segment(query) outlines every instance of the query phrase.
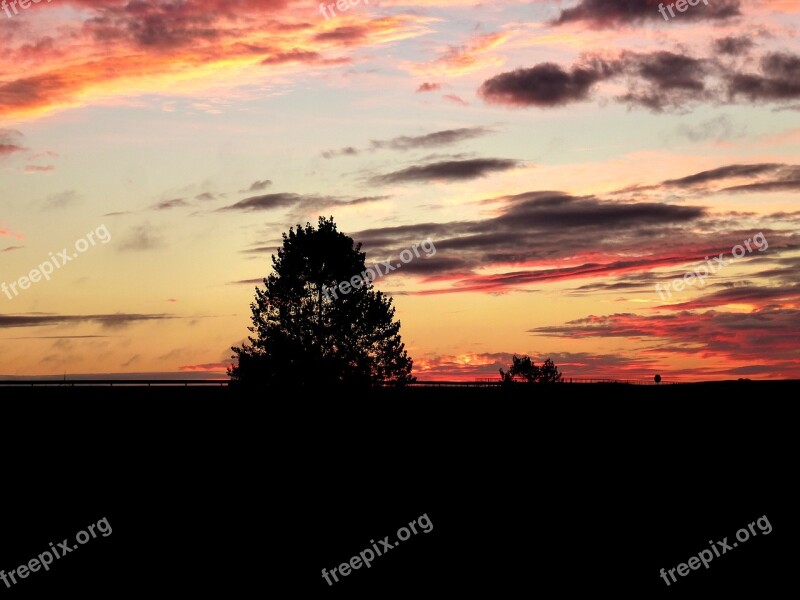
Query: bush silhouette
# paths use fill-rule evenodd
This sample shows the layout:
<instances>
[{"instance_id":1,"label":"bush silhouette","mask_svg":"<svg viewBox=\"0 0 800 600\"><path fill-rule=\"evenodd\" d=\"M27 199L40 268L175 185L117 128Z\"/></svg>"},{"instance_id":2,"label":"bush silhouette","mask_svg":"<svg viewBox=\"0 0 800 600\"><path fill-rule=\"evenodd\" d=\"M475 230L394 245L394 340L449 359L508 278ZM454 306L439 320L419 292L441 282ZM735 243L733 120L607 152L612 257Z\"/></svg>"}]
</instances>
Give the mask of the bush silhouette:
<instances>
[{"instance_id":1,"label":"bush silhouette","mask_svg":"<svg viewBox=\"0 0 800 600\"><path fill-rule=\"evenodd\" d=\"M521 357L514 355L512 359L512 364L507 371L499 369L501 380L504 384L509 385L515 382L534 383L558 383L562 381L562 375L558 369L550 358L546 359L541 367L535 365L529 356L525 355Z\"/></svg>"}]
</instances>

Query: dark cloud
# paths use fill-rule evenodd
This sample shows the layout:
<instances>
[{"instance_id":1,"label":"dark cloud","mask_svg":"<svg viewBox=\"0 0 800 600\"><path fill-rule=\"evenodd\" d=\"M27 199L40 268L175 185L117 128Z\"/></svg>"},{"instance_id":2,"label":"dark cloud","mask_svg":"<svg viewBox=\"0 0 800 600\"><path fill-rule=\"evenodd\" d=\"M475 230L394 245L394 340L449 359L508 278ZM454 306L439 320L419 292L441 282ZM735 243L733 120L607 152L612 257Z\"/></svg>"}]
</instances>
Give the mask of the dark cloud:
<instances>
[{"instance_id":1,"label":"dark cloud","mask_svg":"<svg viewBox=\"0 0 800 600\"><path fill-rule=\"evenodd\" d=\"M276 244L272 246L259 246L246 249L241 251L242 253L255 255L262 254L273 254L277 252L280 248L280 244Z\"/></svg>"},{"instance_id":2,"label":"dark cloud","mask_svg":"<svg viewBox=\"0 0 800 600\"><path fill-rule=\"evenodd\" d=\"M703 256L708 247L677 249L670 239L676 235L676 229L698 222L706 216L704 208L653 203L609 202L592 197L575 197L559 192L529 192L522 194L491 199L494 206L501 202L506 206L499 215L483 220L427 223L372 229L355 233L352 237L363 244L369 258L395 256L415 241L432 239L438 252L434 258L416 261L408 272L428 277L433 282L440 276L449 288L441 291L504 291L521 285L594 276L618 276L635 271L644 272L655 268L686 263ZM664 252L652 252L653 244L665 246ZM481 274L479 270L488 268L496 272L492 275ZM555 261L564 263L563 267L552 268ZM603 255L597 254L597 248L604 248Z\"/></svg>"},{"instance_id":3,"label":"dark cloud","mask_svg":"<svg viewBox=\"0 0 800 600\"><path fill-rule=\"evenodd\" d=\"M721 191L748 192L760 192L789 191L800 190L800 167L796 166L790 167L787 166L779 171L774 179L728 187Z\"/></svg>"},{"instance_id":4,"label":"dark cloud","mask_svg":"<svg viewBox=\"0 0 800 600\"><path fill-rule=\"evenodd\" d=\"M741 164L728 165L714 169L701 172L679 179L663 181L662 185L667 187L690 188L702 186L714 182L737 178L750 178L754 180L744 184L720 188L719 192L757 192L790 191L800 189L800 166L788 165L780 163Z\"/></svg>"},{"instance_id":5,"label":"dark cloud","mask_svg":"<svg viewBox=\"0 0 800 600\"><path fill-rule=\"evenodd\" d=\"M747 177L752 177L768 173L774 172L787 165L779 163L764 163L744 165L738 164L725 166L710 170L704 171L685 177L679 179L663 181L663 185L682 187L688 187L705 184L710 182L732 178Z\"/></svg>"},{"instance_id":6,"label":"dark cloud","mask_svg":"<svg viewBox=\"0 0 800 600\"><path fill-rule=\"evenodd\" d=\"M750 37L744 36L729 36L714 41L714 49L717 53L738 56L747 54L749 51L755 44Z\"/></svg>"},{"instance_id":7,"label":"dark cloud","mask_svg":"<svg viewBox=\"0 0 800 600\"><path fill-rule=\"evenodd\" d=\"M724 218L710 215L704 207L671 203L636 201L610 201L591 196L579 197L556 191L532 191L519 194L484 199L476 204L490 206L493 214L490 218L439 223L431 222L376 228L353 233L353 238L363 244L369 260L397 257L402 250L429 238L436 244L437 256L405 265L403 273L422 278L429 284L439 284L438 288L408 293L428 294L472 291L498 293L542 283L600 277L612 280L596 289L610 292L617 290L636 290L655 281L653 273L657 270L660 278L665 268L677 269L701 261L703 257L730 252L731 247L754 234L752 230L731 229L730 218L758 219L754 214L726 214ZM731 165L666 182L663 187L688 188L705 183L738 178L759 182L765 176L775 178L784 166L779 164ZM788 231L778 231L762 225L752 225L761 228L770 241L771 256L780 251L793 251L800 247L800 240ZM245 252L252 254L273 254L278 243L262 241ZM348 200L370 202L376 198ZM593 290L578 288L575 294Z\"/></svg>"},{"instance_id":8,"label":"dark cloud","mask_svg":"<svg viewBox=\"0 0 800 600\"><path fill-rule=\"evenodd\" d=\"M604 229L626 228L632 226L656 225L669 222L676 223L692 221L703 215L704 209L697 207L668 205L659 203L631 203L603 202L593 198L578 198L554 192L525 194L511 198L510 207L504 215L495 218L495 222L511 226L522 221L550 228L600 227Z\"/></svg>"},{"instance_id":9,"label":"dark cloud","mask_svg":"<svg viewBox=\"0 0 800 600\"><path fill-rule=\"evenodd\" d=\"M447 161L421 165L417 165L386 174L372 177L370 181L375 185L427 181L461 181L483 177L493 172L498 172L513 169L519 165L518 161L503 159L470 159L468 160Z\"/></svg>"},{"instance_id":10,"label":"dark cloud","mask_svg":"<svg viewBox=\"0 0 800 600\"><path fill-rule=\"evenodd\" d=\"M728 92L731 97L742 96L751 101L780 101L800 99L800 55L785 53L771 53L761 58L761 74L750 74L730 73L728 79Z\"/></svg>"},{"instance_id":11,"label":"dark cloud","mask_svg":"<svg viewBox=\"0 0 800 600\"><path fill-rule=\"evenodd\" d=\"M791 80L797 84L797 78L800 73L800 56L786 53L771 53L762 58L762 68L766 76L787 80Z\"/></svg>"},{"instance_id":12,"label":"dark cloud","mask_svg":"<svg viewBox=\"0 0 800 600\"><path fill-rule=\"evenodd\" d=\"M324 202L327 199L319 196L306 196L294 193L274 193L244 199L232 205L218 209L221 211L247 211L270 210L295 206L303 202L314 201Z\"/></svg>"},{"instance_id":13,"label":"dark cloud","mask_svg":"<svg viewBox=\"0 0 800 600\"><path fill-rule=\"evenodd\" d=\"M356 198L351 200L347 200L343 201L343 204L350 205L354 205L370 203L385 200L392 197L389 195L380 195L378 196L368 196Z\"/></svg>"},{"instance_id":14,"label":"dark cloud","mask_svg":"<svg viewBox=\"0 0 800 600\"><path fill-rule=\"evenodd\" d=\"M229 282L230 285L259 285L263 284L264 278L258 278L241 280Z\"/></svg>"},{"instance_id":15,"label":"dark cloud","mask_svg":"<svg viewBox=\"0 0 800 600\"><path fill-rule=\"evenodd\" d=\"M0 315L0 328L31 327L38 327L69 324L86 323L94 323L108 329L122 328L138 322L165 320L179 318L173 315L165 314L131 314L125 313L81 315L67 315L36 313L30 313L19 315Z\"/></svg>"},{"instance_id":16,"label":"dark cloud","mask_svg":"<svg viewBox=\"0 0 800 600\"><path fill-rule=\"evenodd\" d=\"M367 230L358 233L358 239L367 247L376 247L389 252L411 238L422 239L429 237L440 240L447 247L469 250L488 250L508 257L507 251L518 250L517 259L522 260L548 248L553 256L579 248L598 246L600 240L620 239L618 230L630 229L632 233L638 231L647 236L652 234L650 227L655 226L667 229L671 226L693 222L705 215L703 207L679 206L656 203L611 202L592 197L577 197L554 191L538 191L491 199L493 201L506 203L501 215L478 221L459 221L447 223L425 223ZM517 248L526 239L531 252ZM564 241L564 250L557 244L553 247L556 240ZM584 238L590 246L579 242ZM588 238L598 235L593 241Z\"/></svg>"},{"instance_id":17,"label":"dark cloud","mask_svg":"<svg viewBox=\"0 0 800 600\"><path fill-rule=\"evenodd\" d=\"M274 193L246 198L232 205L218 209L218 211L240 211L245 212L264 211L290 208L295 210L291 213L294 218L299 218L304 213L309 211L327 209L333 207L344 207L382 201L390 196L369 196L353 198L344 198L328 196L308 195L293 193Z\"/></svg>"},{"instance_id":18,"label":"dark cloud","mask_svg":"<svg viewBox=\"0 0 800 600\"><path fill-rule=\"evenodd\" d=\"M743 73L740 66L726 64L713 58L697 58L680 53L667 51L640 53L625 51L616 59L611 60L588 56L569 69L549 62L500 74L484 82L477 92L486 102L514 106L556 107L585 100L590 96L595 85L603 81L620 79L627 91L615 97L617 101L633 106L640 106L658 113L670 109L684 110L691 105L703 102L718 104L734 104L741 101L771 103L783 103L800 99L800 55L785 53L771 53L761 58L759 73Z\"/></svg>"},{"instance_id":19,"label":"dark cloud","mask_svg":"<svg viewBox=\"0 0 800 600\"><path fill-rule=\"evenodd\" d=\"M687 56L666 51L647 54L626 54L624 60L627 69L634 68L641 77L654 83L662 90L681 89L697 92L704 90L703 77L707 71L704 61L692 58Z\"/></svg>"},{"instance_id":20,"label":"dark cloud","mask_svg":"<svg viewBox=\"0 0 800 600\"><path fill-rule=\"evenodd\" d=\"M581 0L579 5L563 10L554 24L564 24L576 22L588 22L595 28L616 27L648 21L659 21L664 22L665 18L658 9L659 4L670 5L662 0ZM669 18L700 21L706 20L715 21L725 20L740 16L740 0L711 0L707 5L699 5L681 13L675 12L675 18L666 11Z\"/></svg>"},{"instance_id":21,"label":"dark cloud","mask_svg":"<svg viewBox=\"0 0 800 600\"><path fill-rule=\"evenodd\" d=\"M405 151L422 148L433 148L455 144L463 141L477 138L492 133L492 130L484 127L473 127L439 131L419 136L401 136L386 140L371 140L371 149L387 149Z\"/></svg>"},{"instance_id":22,"label":"dark cloud","mask_svg":"<svg viewBox=\"0 0 800 600\"><path fill-rule=\"evenodd\" d=\"M681 107L690 102L696 102L710 97L706 90L705 77L711 72L713 65L708 60L695 58L667 51L661 51L645 54L625 52L619 61L615 63L616 71L627 76L629 92L619 96L618 100L629 104L642 106L655 111L661 111L669 107Z\"/></svg>"},{"instance_id":23,"label":"dark cloud","mask_svg":"<svg viewBox=\"0 0 800 600\"><path fill-rule=\"evenodd\" d=\"M606 78L610 77L612 73L608 70L580 66L568 71L553 63L543 63L532 68L520 69L495 76L483 83L478 92L488 103L524 106L555 107L587 99L593 85Z\"/></svg>"}]
</instances>

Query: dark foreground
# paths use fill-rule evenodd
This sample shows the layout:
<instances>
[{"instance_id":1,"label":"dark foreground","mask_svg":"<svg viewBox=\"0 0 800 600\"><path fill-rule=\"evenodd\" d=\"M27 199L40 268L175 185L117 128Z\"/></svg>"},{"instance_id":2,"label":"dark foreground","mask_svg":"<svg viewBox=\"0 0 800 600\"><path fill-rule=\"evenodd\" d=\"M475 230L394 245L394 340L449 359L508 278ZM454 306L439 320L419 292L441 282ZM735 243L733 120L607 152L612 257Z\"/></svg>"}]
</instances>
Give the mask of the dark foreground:
<instances>
[{"instance_id":1,"label":"dark foreground","mask_svg":"<svg viewBox=\"0 0 800 600\"><path fill-rule=\"evenodd\" d=\"M509 392L485 388L391 390L336 400L330 391L274 390L240 393L224 388L0 388L0 426L4 459L0 479L0 569L7 573L105 517L114 531L80 545L45 571L30 572L8 588L0 580L0 594L19 598L74 592L93 598L132 593L223 594L227 597L254 591L297 597L391 597L402 594L489 594L493 598L555 590L555 594L618 592L627 597L758 592L760 598L793 583L797 560L797 382L731 382L682 386L567 385ZM431 532L418 532L365 567L351 568L330 586L322 576L385 539L396 543L398 530L426 514ZM724 538L732 549L682 576L677 567ZM733 548L737 533L752 524L748 539ZM672 568L677 580L668 586L659 573ZM771 533L758 528L769 521Z\"/></svg>"},{"instance_id":2,"label":"dark foreground","mask_svg":"<svg viewBox=\"0 0 800 600\"><path fill-rule=\"evenodd\" d=\"M623 383L566 383L555 385L533 385L515 384L507 387L479 382L449 383L423 382L399 389L388 387L367 392L346 390L337 396L344 400L373 400L377 398L386 398L474 400L513 398L532 400L538 398L567 398L583 401L602 398L613 399L629 399L696 398L710 399L724 396L735 399L745 399L755 394L768 395L797 392L800 388L800 381L757 381L743 379L727 381L674 384L670 383L642 385ZM290 396L306 398L311 401L323 400L334 391L325 387L309 390L302 386L271 389L241 389L222 381L213 383L197 381L162 383L155 381L146 383L133 381L108 383L99 381L71 382L14 382L10 384L0 381L0 399L28 398L46 401L64 397L82 399L103 397L132 398L147 400L187 397L201 399L266 397L277 400Z\"/></svg>"}]
</instances>

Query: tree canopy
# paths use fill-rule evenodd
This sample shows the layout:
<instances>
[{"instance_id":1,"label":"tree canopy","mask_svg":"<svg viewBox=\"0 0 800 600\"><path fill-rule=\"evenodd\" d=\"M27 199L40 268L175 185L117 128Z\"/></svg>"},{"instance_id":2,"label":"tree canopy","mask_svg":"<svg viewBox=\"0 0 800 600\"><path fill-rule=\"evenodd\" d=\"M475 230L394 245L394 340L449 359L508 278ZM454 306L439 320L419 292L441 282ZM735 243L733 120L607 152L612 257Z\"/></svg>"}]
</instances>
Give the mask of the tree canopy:
<instances>
[{"instance_id":1,"label":"tree canopy","mask_svg":"<svg viewBox=\"0 0 800 600\"><path fill-rule=\"evenodd\" d=\"M352 238L338 231L333 219L320 218L316 228L309 223L304 227L298 225L282 235L283 245L272 258L273 272L264 279L264 288L256 288L254 302L250 305L252 316L251 336L242 346L232 348L236 362L228 371L233 384L265 384L315 386L347 385L375 385L387 382L403 384L414 380L411 374L413 362L406 351L399 335L400 322L394 320L395 309L391 299L374 290L370 279L355 277L366 272L365 254ZM346 293L336 286L343 282L359 281L360 285L353 284Z\"/></svg>"}]
</instances>

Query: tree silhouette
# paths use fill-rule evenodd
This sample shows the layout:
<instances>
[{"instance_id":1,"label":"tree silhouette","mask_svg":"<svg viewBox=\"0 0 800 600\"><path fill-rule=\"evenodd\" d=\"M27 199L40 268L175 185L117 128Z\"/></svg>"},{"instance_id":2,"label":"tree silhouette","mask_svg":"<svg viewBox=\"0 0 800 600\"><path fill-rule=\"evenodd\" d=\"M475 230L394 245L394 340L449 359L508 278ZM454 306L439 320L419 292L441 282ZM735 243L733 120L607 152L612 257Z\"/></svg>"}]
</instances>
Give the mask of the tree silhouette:
<instances>
[{"instance_id":1,"label":"tree silhouette","mask_svg":"<svg viewBox=\"0 0 800 600\"><path fill-rule=\"evenodd\" d=\"M320 218L316 229L308 222L304 228L299 225L283 235L283 245L272 258L274 272L264 279L265 289L256 288L255 301L251 304L252 324L248 343L232 348L237 363L227 370L233 384L258 384L328 386L336 384L373 385L388 382L402 384L415 380L411 375L413 362L405 350L399 334L400 322L393 321L395 311L391 299L374 290L369 276L362 280L355 276L368 272L365 266L365 255L350 237L338 231L333 219ZM349 293L336 289L337 284L353 281Z\"/></svg>"},{"instance_id":2,"label":"tree silhouette","mask_svg":"<svg viewBox=\"0 0 800 600\"><path fill-rule=\"evenodd\" d=\"M503 372L503 368L499 369L503 383L510 383L514 381L521 381L529 383L533 383L539 380L540 372L539 368L531 361L530 356L517 357L515 354L512 359L512 364L507 372Z\"/></svg>"},{"instance_id":3,"label":"tree silhouette","mask_svg":"<svg viewBox=\"0 0 800 600\"><path fill-rule=\"evenodd\" d=\"M550 358L546 359L541 367L536 366L528 355L517 357L515 354L512 359L512 364L508 370L499 369L501 380L504 384L510 384L514 382L537 383L558 383L562 381L562 375L558 369Z\"/></svg>"},{"instance_id":4,"label":"tree silhouette","mask_svg":"<svg viewBox=\"0 0 800 600\"><path fill-rule=\"evenodd\" d=\"M540 369L540 374L539 383L560 383L562 380L562 375L551 359L547 358Z\"/></svg>"}]
</instances>

